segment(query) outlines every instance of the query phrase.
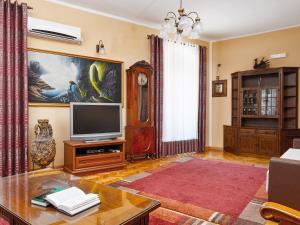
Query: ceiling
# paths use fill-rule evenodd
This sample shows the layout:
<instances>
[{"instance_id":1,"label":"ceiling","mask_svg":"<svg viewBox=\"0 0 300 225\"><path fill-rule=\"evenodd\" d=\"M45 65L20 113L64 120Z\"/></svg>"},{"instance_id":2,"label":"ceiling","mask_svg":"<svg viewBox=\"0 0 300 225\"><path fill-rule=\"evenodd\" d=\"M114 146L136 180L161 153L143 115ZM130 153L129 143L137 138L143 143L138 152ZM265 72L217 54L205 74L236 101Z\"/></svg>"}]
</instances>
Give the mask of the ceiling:
<instances>
[{"instance_id":1,"label":"ceiling","mask_svg":"<svg viewBox=\"0 0 300 225\"><path fill-rule=\"evenodd\" d=\"M203 24L203 33L201 38L208 40L219 40L265 32L300 25L300 0L183 0L183 5L186 11L198 11ZM176 11L179 7L179 0L120 0L116 1L108 0L49 0L55 2L67 4L71 6L79 7L95 11L104 14L151 27L159 28L165 16L168 11Z\"/></svg>"}]
</instances>

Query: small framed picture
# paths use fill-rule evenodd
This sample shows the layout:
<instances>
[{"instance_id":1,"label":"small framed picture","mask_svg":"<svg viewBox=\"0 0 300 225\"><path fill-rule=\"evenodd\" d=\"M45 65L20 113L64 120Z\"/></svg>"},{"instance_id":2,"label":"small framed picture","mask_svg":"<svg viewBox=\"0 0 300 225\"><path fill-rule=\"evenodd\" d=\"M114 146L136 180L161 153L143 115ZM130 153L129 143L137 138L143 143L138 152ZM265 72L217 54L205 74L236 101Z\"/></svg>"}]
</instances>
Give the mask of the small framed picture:
<instances>
[{"instance_id":1,"label":"small framed picture","mask_svg":"<svg viewBox=\"0 0 300 225\"><path fill-rule=\"evenodd\" d=\"M227 80L216 80L212 82L212 97L226 97L227 95Z\"/></svg>"}]
</instances>

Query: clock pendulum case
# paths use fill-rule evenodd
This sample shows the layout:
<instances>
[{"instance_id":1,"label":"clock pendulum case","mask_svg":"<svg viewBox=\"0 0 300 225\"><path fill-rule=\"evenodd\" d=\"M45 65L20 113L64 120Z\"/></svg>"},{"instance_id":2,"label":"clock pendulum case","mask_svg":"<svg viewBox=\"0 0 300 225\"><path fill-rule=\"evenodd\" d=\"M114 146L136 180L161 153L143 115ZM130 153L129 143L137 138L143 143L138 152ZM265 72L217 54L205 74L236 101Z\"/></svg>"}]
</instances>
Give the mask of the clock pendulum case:
<instances>
[{"instance_id":1,"label":"clock pendulum case","mask_svg":"<svg viewBox=\"0 0 300 225\"><path fill-rule=\"evenodd\" d=\"M125 129L126 143L126 156L128 160L133 160L139 158L151 157L155 156L155 132L154 128L153 85L153 70L150 64L145 61L139 61L130 67L127 71L127 101L126 103L127 125Z\"/></svg>"}]
</instances>

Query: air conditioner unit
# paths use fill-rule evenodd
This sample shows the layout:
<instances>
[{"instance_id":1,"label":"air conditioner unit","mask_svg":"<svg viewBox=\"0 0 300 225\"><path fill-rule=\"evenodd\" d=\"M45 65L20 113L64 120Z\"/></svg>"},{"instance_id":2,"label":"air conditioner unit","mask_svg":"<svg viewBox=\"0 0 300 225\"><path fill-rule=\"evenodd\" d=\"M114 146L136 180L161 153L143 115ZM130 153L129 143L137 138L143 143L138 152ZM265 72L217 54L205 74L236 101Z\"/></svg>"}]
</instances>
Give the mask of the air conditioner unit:
<instances>
[{"instance_id":1,"label":"air conditioner unit","mask_svg":"<svg viewBox=\"0 0 300 225\"><path fill-rule=\"evenodd\" d=\"M81 44L82 40L81 39L81 29L77 27L62 24L49 21L35 18L31 17L28 17L28 33L33 36L35 36L53 39L57 40L70 42L74 43Z\"/></svg>"}]
</instances>

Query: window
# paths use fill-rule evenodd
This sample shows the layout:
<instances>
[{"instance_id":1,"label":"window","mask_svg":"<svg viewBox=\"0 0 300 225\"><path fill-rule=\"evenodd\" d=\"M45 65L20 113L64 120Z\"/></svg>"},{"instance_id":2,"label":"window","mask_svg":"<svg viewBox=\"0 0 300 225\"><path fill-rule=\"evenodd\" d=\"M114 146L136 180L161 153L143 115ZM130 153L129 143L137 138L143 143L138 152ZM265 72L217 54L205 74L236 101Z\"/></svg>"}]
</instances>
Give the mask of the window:
<instances>
[{"instance_id":1,"label":"window","mask_svg":"<svg viewBox=\"0 0 300 225\"><path fill-rule=\"evenodd\" d=\"M200 47L188 44L176 43L165 40L164 43L164 65L163 98L163 142L179 141L197 139L198 137L198 114L199 82L199 48Z\"/></svg>"}]
</instances>

